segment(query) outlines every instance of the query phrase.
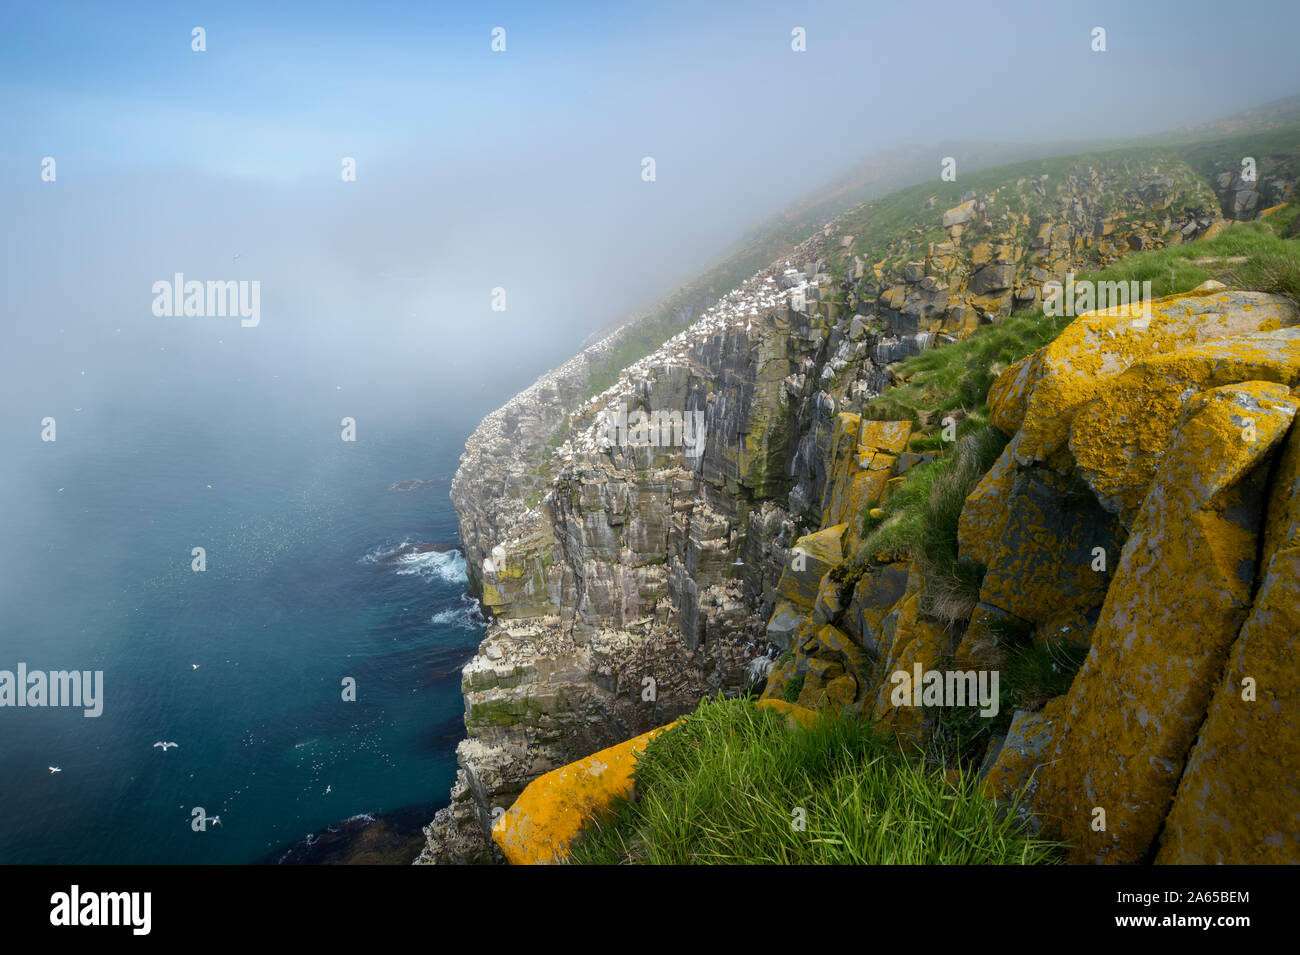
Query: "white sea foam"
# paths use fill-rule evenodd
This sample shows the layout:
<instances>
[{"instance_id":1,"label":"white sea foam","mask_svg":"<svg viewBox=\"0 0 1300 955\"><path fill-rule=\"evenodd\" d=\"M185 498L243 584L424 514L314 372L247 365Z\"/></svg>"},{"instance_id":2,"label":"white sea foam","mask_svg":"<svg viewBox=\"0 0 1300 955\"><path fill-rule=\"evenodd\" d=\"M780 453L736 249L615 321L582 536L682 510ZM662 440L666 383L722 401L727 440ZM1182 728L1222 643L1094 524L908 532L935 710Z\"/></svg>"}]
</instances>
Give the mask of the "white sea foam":
<instances>
[{"instance_id":1,"label":"white sea foam","mask_svg":"<svg viewBox=\"0 0 1300 955\"><path fill-rule=\"evenodd\" d=\"M386 543L373 548L360 559L360 563L392 565L398 575L416 575L428 581L438 580L453 584L463 584L467 582L466 564L464 556L459 550L439 551L422 549L430 546L406 539L395 544Z\"/></svg>"},{"instance_id":2,"label":"white sea foam","mask_svg":"<svg viewBox=\"0 0 1300 955\"><path fill-rule=\"evenodd\" d=\"M445 552L432 552L408 554L401 556L394 561L399 575L417 575L426 580L440 580L447 583L462 584L467 582L466 562L464 556L457 550Z\"/></svg>"},{"instance_id":3,"label":"white sea foam","mask_svg":"<svg viewBox=\"0 0 1300 955\"><path fill-rule=\"evenodd\" d=\"M476 630L486 625L487 621L482 612L479 601L465 594L461 594L459 605L441 611L431 616L430 623L436 626L451 627L467 630Z\"/></svg>"}]
</instances>

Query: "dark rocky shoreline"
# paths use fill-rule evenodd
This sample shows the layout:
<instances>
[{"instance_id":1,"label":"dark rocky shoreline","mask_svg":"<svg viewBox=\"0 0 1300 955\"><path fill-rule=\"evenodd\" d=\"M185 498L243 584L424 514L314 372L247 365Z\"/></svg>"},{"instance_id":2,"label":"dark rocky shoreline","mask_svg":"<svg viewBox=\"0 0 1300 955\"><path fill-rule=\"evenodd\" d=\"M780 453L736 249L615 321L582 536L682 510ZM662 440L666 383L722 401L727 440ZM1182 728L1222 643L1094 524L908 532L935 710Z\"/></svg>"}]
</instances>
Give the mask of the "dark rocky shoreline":
<instances>
[{"instance_id":1,"label":"dark rocky shoreline","mask_svg":"<svg viewBox=\"0 0 1300 955\"><path fill-rule=\"evenodd\" d=\"M335 824L309 836L286 849L281 848L259 861L267 865L411 865L426 843L423 828L439 807L435 804L418 804L387 812L359 815Z\"/></svg>"}]
</instances>

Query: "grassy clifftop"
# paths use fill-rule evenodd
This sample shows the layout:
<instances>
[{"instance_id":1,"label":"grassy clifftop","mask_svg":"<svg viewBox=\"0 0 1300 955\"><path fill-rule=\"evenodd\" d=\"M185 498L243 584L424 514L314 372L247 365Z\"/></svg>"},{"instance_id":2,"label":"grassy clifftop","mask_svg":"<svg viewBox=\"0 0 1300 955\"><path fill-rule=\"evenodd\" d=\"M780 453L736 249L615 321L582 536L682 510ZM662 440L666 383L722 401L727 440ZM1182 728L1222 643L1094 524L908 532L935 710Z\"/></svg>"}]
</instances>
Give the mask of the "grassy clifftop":
<instances>
[{"instance_id":1,"label":"grassy clifftop","mask_svg":"<svg viewBox=\"0 0 1300 955\"><path fill-rule=\"evenodd\" d=\"M974 776L927 766L866 722L831 713L803 728L790 728L784 716L741 700L706 702L671 731L652 740L636 763L636 798L608 816L593 820L572 853L576 864L988 864L1042 864L1058 859L1055 845L1027 836L984 799Z\"/></svg>"}]
</instances>

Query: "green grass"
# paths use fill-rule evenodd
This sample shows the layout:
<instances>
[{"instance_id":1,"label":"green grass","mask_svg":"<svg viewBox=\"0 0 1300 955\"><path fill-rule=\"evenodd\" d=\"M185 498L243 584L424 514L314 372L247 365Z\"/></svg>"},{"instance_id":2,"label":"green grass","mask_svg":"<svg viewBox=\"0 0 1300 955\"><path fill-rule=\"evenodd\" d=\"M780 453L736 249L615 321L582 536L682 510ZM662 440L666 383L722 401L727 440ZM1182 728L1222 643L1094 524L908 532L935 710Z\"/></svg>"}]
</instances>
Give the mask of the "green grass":
<instances>
[{"instance_id":1,"label":"green grass","mask_svg":"<svg viewBox=\"0 0 1300 955\"><path fill-rule=\"evenodd\" d=\"M944 461L948 466L931 484L922 514L921 534L912 556L923 579L920 611L936 619L948 622L965 621L976 605L984 572L983 567L958 558L957 532L959 519L966 499L1000 454L1006 443L1005 436L990 426L985 426L960 440L955 451Z\"/></svg>"},{"instance_id":2,"label":"green grass","mask_svg":"<svg viewBox=\"0 0 1300 955\"><path fill-rule=\"evenodd\" d=\"M1008 706L1004 689L999 684L999 710L995 717L983 717L978 706L936 707L936 718L924 743L925 764L936 767L959 767L968 773L977 771L984 758L993 736L1006 733L1014 713L1014 707ZM952 669L956 666L946 660L940 669Z\"/></svg>"},{"instance_id":3,"label":"green grass","mask_svg":"<svg viewBox=\"0 0 1300 955\"><path fill-rule=\"evenodd\" d=\"M933 430L914 436L909 446L914 451L940 451L941 457L912 467L879 508L879 516L863 515L863 540L845 577L857 577L872 560L915 560L924 581L921 610L933 619L958 624L976 604L983 568L957 560L956 527L964 501L1005 445L1006 438L987 423L987 392L999 372L1056 338L1073 317L1045 317L1040 308L985 327L966 340L927 351L900 364L899 372L905 381L867 404L862 415L868 419L929 421ZM1107 269L1078 276L1077 280L1150 282L1155 296L1187 291L1212 277L1235 287L1275 292L1300 303L1300 241L1282 239L1298 211L1295 205L1262 220L1235 225L1215 239L1132 255ZM959 419L956 444L946 441L935 420L949 413ZM1028 693L1031 700L1043 694Z\"/></svg>"},{"instance_id":4,"label":"green grass","mask_svg":"<svg viewBox=\"0 0 1300 955\"><path fill-rule=\"evenodd\" d=\"M1145 143L1063 156L1047 157L964 173L954 182L927 182L902 189L850 211L837 226L840 232L856 236L852 249L831 249L827 262L833 277L842 278L856 254L866 263L885 262L889 271L895 271L908 259L921 258L928 243L945 241L949 238L941 226L942 212L959 204L968 192L994 196L993 217L1028 215L1034 223L1055 217L1070 175L1085 175L1091 167L1123 184L1122 191L1097 197L1096 211L1103 215L1144 216L1142 209L1123 205L1123 198L1136 199L1140 179L1156 169L1175 182L1174 192L1182 198L1165 212L1175 217L1190 209L1219 205L1217 199L1197 169L1172 146ZM1031 182L1040 181L1046 194L1040 197ZM924 202L932 196L935 204L927 211Z\"/></svg>"},{"instance_id":5,"label":"green grass","mask_svg":"<svg viewBox=\"0 0 1300 955\"><path fill-rule=\"evenodd\" d=\"M1011 648L1000 683L1005 705L1012 709L1018 708L1035 709L1069 690L1074 678L1087 656L1089 650L1064 641L1049 644L1029 643Z\"/></svg>"},{"instance_id":6,"label":"green grass","mask_svg":"<svg viewBox=\"0 0 1300 955\"><path fill-rule=\"evenodd\" d=\"M881 517L864 517L864 541L859 550L863 562L871 556L879 555L884 559L905 559L912 556L914 546L920 539L923 527L924 510L932 484L951 464L942 458L916 465L906 473L903 480L880 508Z\"/></svg>"},{"instance_id":7,"label":"green grass","mask_svg":"<svg viewBox=\"0 0 1300 955\"><path fill-rule=\"evenodd\" d=\"M783 688L782 697L784 701L792 704L796 702L802 691L804 683L807 675L799 672L788 680Z\"/></svg>"},{"instance_id":8,"label":"green grass","mask_svg":"<svg viewBox=\"0 0 1300 955\"><path fill-rule=\"evenodd\" d=\"M1019 312L998 323L983 327L966 340L926 351L899 364L896 369L904 383L888 390L864 406L863 417L878 420L910 420L919 424L924 413L960 410L978 415L985 406L988 389L1002 370L1053 340L1074 320L1071 316L1049 317L1040 309ZM1075 281L1151 281L1154 297L1185 292L1212 278L1234 287L1278 293L1300 302L1300 241L1282 237L1300 208L1295 204L1262 220L1236 224L1215 239L1133 254L1103 270L1077 274ZM933 449L933 436L928 435L912 449Z\"/></svg>"},{"instance_id":9,"label":"green grass","mask_svg":"<svg viewBox=\"0 0 1300 955\"><path fill-rule=\"evenodd\" d=\"M976 423L948 455L914 466L881 508L881 517L864 519L865 538L852 559L854 577L875 559L914 561L923 581L920 610L935 619L951 623L966 619L977 601L984 567L958 559L957 528L964 501L1007 444L1005 436L984 422Z\"/></svg>"},{"instance_id":10,"label":"green grass","mask_svg":"<svg viewBox=\"0 0 1300 955\"><path fill-rule=\"evenodd\" d=\"M742 700L707 701L671 731L653 739L639 758L635 773L635 797L604 818L591 822L574 845L571 861L580 864L1040 864L1058 861L1057 846L1028 837L981 795L976 779L965 773L948 782L940 770L926 768L919 758L901 753L893 742L872 729L869 721L829 712L811 729L791 729L786 717ZM804 828L792 824L802 816Z\"/></svg>"}]
</instances>

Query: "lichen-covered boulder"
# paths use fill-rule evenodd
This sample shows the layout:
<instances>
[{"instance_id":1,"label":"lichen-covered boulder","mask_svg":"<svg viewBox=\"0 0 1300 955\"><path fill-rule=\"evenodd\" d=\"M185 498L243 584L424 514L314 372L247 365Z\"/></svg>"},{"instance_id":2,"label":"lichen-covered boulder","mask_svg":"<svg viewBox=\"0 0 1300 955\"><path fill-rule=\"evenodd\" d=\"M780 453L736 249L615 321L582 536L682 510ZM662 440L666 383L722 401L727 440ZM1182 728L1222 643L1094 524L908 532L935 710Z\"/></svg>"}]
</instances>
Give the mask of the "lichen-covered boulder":
<instances>
[{"instance_id":1,"label":"lichen-covered boulder","mask_svg":"<svg viewBox=\"0 0 1300 955\"><path fill-rule=\"evenodd\" d=\"M852 523L849 508L854 476L859 471L858 450L859 414L837 414L833 421L827 457L827 484L823 494L822 526L829 526L842 523Z\"/></svg>"},{"instance_id":2,"label":"lichen-covered boulder","mask_svg":"<svg viewBox=\"0 0 1300 955\"><path fill-rule=\"evenodd\" d=\"M1101 394L1078 412L1071 427L1069 445L1081 477L1096 493L1102 505L1128 525L1135 517L1171 439L1173 428L1187 395L1222 385L1245 381L1269 381L1293 387L1300 381L1300 328L1286 328L1215 340L1141 360L1110 382Z\"/></svg>"},{"instance_id":3,"label":"lichen-covered boulder","mask_svg":"<svg viewBox=\"0 0 1300 955\"><path fill-rule=\"evenodd\" d=\"M760 700L782 700L789 682L795 678L798 672L799 659L793 654L787 654L777 659L768 675L767 681L763 691L760 695Z\"/></svg>"},{"instance_id":4,"label":"lichen-covered boulder","mask_svg":"<svg viewBox=\"0 0 1300 955\"><path fill-rule=\"evenodd\" d=\"M880 649L880 629L884 619L905 592L909 573L907 564L899 562L886 564L873 564L868 566L854 586L853 593L842 619L842 626L858 643L873 654L878 654Z\"/></svg>"},{"instance_id":5,"label":"lichen-covered boulder","mask_svg":"<svg viewBox=\"0 0 1300 955\"><path fill-rule=\"evenodd\" d=\"M509 863L518 865L558 863L566 857L572 840L592 817L611 808L617 800L631 792L636 758L652 738L676 724L669 724L547 773L530 782L512 806L493 824L491 836Z\"/></svg>"},{"instance_id":6,"label":"lichen-covered boulder","mask_svg":"<svg viewBox=\"0 0 1300 955\"><path fill-rule=\"evenodd\" d=\"M867 419L861 421L858 442L862 448L869 451L897 455L906 450L912 429L911 421L880 421Z\"/></svg>"},{"instance_id":7,"label":"lichen-covered boulder","mask_svg":"<svg viewBox=\"0 0 1300 955\"><path fill-rule=\"evenodd\" d=\"M1250 607L1261 519L1261 491L1268 473L1258 466L1289 428L1297 407L1287 388L1268 382L1249 382L1212 389L1188 400L1162 463L1124 549L1092 639L1092 648L1066 700L1065 728L1043 773L1035 805L1051 834L1066 838L1076 861L1136 862L1148 851L1168 811L1189 750L1204 716L1230 647ZM1252 440L1243 440L1244 420L1253 419Z\"/></svg>"},{"instance_id":8,"label":"lichen-covered boulder","mask_svg":"<svg viewBox=\"0 0 1300 955\"><path fill-rule=\"evenodd\" d=\"M972 198L944 212L942 216L942 227L946 229L951 227L965 224L973 218L975 211L975 202Z\"/></svg>"},{"instance_id":9,"label":"lichen-covered boulder","mask_svg":"<svg viewBox=\"0 0 1300 955\"><path fill-rule=\"evenodd\" d=\"M1019 430L1024 418L1030 393L1039 373L1038 364L1040 352L1034 352L1004 370L995 380L988 392L987 399L990 423L1008 435L1012 435Z\"/></svg>"},{"instance_id":10,"label":"lichen-covered boulder","mask_svg":"<svg viewBox=\"0 0 1300 955\"><path fill-rule=\"evenodd\" d=\"M799 706L817 710L826 703L826 689L831 682L846 675L842 662L837 659L817 656L810 651L806 654L803 661L805 678L796 701Z\"/></svg>"},{"instance_id":11,"label":"lichen-covered boulder","mask_svg":"<svg viewBox=\"0 0 1300 955\"><path fill-rule=\"evenodd\" d=\"M869 660L861 647L842 631L830 625L820 628L817 634L817 652L823 656L838 656L846 668L852 671L863 671L869 664Z\"/></svg>"},{"instance_id":12,"label":"lichen-covered boulder","mask_svg":"<svg viewBox=\"0 0 1300 955\"><path fill-rule=\"evenodd\" d=\"M851 552L862 539L862 517L870 505L883 499L900 453L905 450L911 431L910 422L860 420L860 415L844 413L836 416L827 468L827 486L823 496L822 526L846 524L845 549Z\"/></svg>"},{"instance_id":13,"label":"lichen-covered boulder","mask_svg":"<svg viewBox=\"0 0 1300 955\"><path fill-rule=\"evenodd\" d=\"M876 669L879 679L874 694L864 700L862 709L870 714L877 724L893 731L902 737L915 740L922 736L926 725L924 709L912 706L896 706L891 697L895 686L890 676L900 670L912 675L915 665L920 664L922 671L934 669L953 652L952 639L942 626L924 617L920 611L922 582L920 574L913 568L904 594L885 619L881 628L881 666Z\"/></svg>"},{"instance_id":14,"label":"lichen-covered boulder","mask_svg":"<svg viewBox=\"0 0 1300 955\"><path fill-rule=\"evenodd\" d=\"M1061 717L1066 702L1063 696L1050 701L1040 711L1016 711L1005 737L983 776L984 793L997 802L1016 806L1017 817L1036 832L1041 822L1029 812L1038 786L1038 771L1054 747L1061 729Z\"/></svg>"},{"instance_id":15,"label":"lichen-covered boulder","mask_svg":"<svg viewBox=\"0 0 1300 955\"><path fill-rule=\"evenodd\" d=\"M1168 353L1205 341L1295 325L1300 316L1288 300L1268 293L1209 289L1160 298L1152 302L1148 315L1126 305L1086 313L1071 323L1057 339L1040 350L1034 368L1036 374L1025 408L1015 455L1019 463L1046 462L1063 469L1070 466L1067 442L1074 417L1079 409L1106 390L1116 376L1146 356Z\"/></svg>"},{"instance_id":16,"label":"lichen-covered boulder","mask_svg":"<svg viewBox=\"0 0 1300 955\"><path fill-rule=\"evenodd\" d=\"M1008 445L965 500L958 524L958 551L961 558L988 566L995 559L1000 547L1000 541L1013 512L1011 504L1018 472L1015 456L1015 450L1020 437L1016 436Z\"/></svg>"},{"instance_id":17,"label":"lichen-covered boulder","mask_svg":"<svg viewBox=\"0 0 1300 955\"><path fill-rule=\"evenodd\" d=\"M1074 475L1064 475L1046 468L1015 469L1009 481L996 488L1002 513L995 534L964 512L958 526L965 529L969 550L977 552L986 569L979 601L1034 624L1048 624L1085 615L1101 605L1111 578L1110 572L1122 540L1115 519L1101 508L1093 492Z\"/></svg>"},{"instance_id":18,"label":"lichen-covered boulder","mask_svg":"<svg viewBox=\"0 0 1300 955\"><path fill-rule=\"evenodd\" d=\"M813 609L812 619L815 624L824 625L834 623L844 609L841 600L841 583L834 578L834 572L828 572L822 579Z\"/></svg>"},{"instance_id":19,"label":"lichen-covered boulder","mask_svg":"<svg viewBox=\"0 0 1300 955\"><path fill-rule=\"evenodd\" d=\"M851 705L865 693L870 669L870 658L847 634L833 626L828 625L820 628L802 648L806 666L806 678L798 700L800 706L816 708L829 703L842 708Z\"/></svg>"},{"instance_id":20,"label":"lichen-covered boulder","mask_svg":"<svg viewBox=\"0 0 1300 955\"><path fill-rule=\"evenodd\" d=\"M828 571L841 562L844 556L842 544L846 525L838 524L799 538L792 549L777 586L780 597L809 612L815 603L822 579Z\"/></svg>"},{"instance_id":21,"label":"lichen-covered boulder","mask_svg":"<svg viewBox=\"0 0 1300 955\"><path fill-rule=\"evenodd\" d=\"M807 728L813 725L822 715L818 712L778 699L762 699L755 705L761 708L769 709L787 716L789 726Z\"/></svg>"},{"instance_id":22,"label":"lichen-covered boulder","mask_svg":"<svg viewBox=\"0 0 1300 955\"><path fill-rule=\"evenodd\" d=\"M1190 864L1300 864L1300 429L1293 425L1273 481L1269 502L1261 581L1249 616L1234 645L1225 670L1189 758L1163 831L1157 863Z\"/></svg>"},{"instance_id":23,"label":"lichen-covered boulder","mask_svg":"<svg viewBox=\"0 0 1300 955\"><path fill-rule=\"evenodd\" d=\"M794 633L806 615L797 611L793 603L789 601L782 601L775 609L766 629L765 634L767 640L783 650L788 650L793 647Z\"/></svg>"}]
</instances>

